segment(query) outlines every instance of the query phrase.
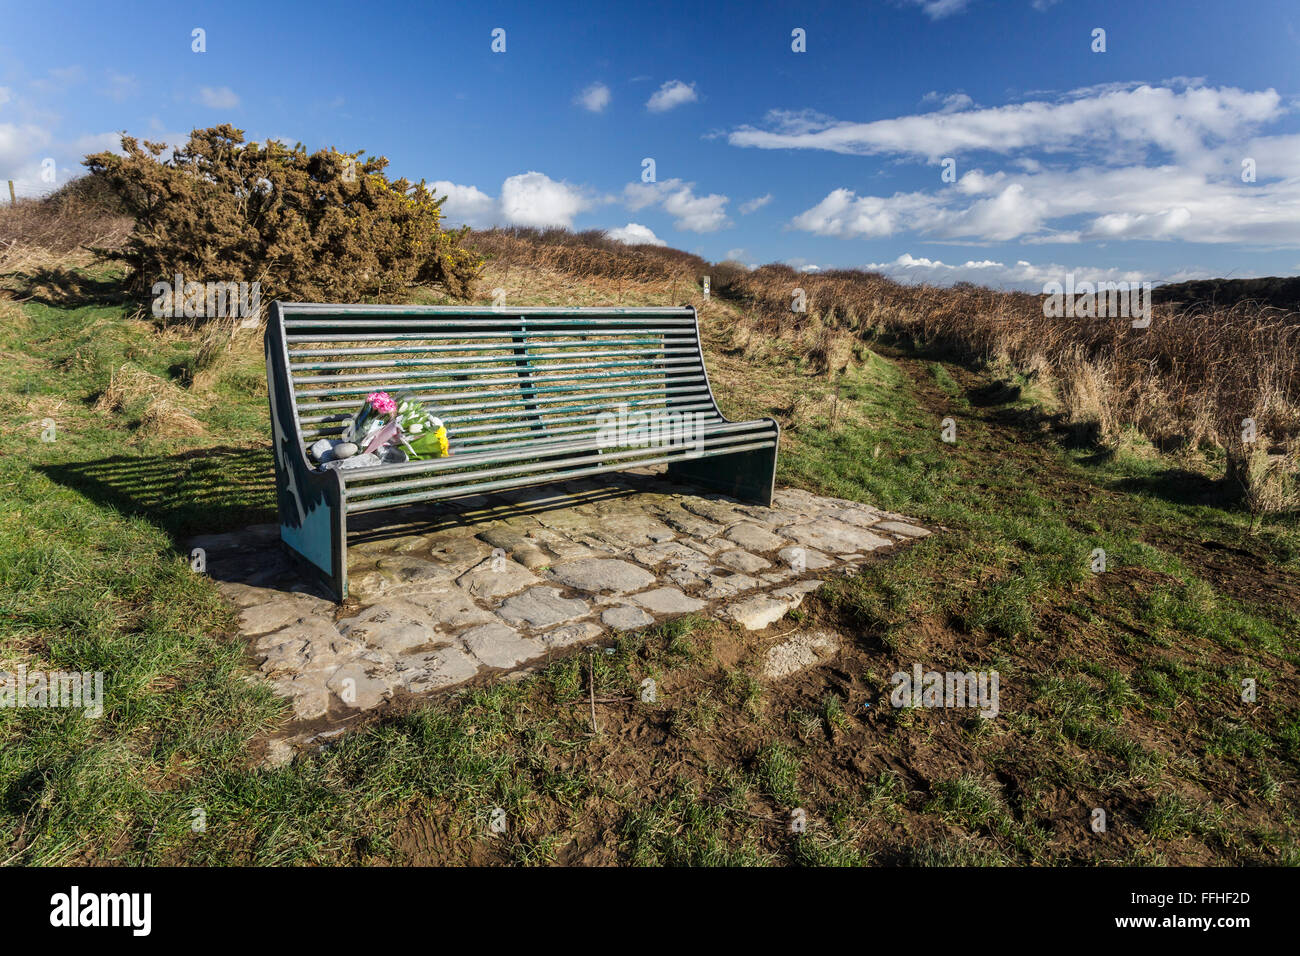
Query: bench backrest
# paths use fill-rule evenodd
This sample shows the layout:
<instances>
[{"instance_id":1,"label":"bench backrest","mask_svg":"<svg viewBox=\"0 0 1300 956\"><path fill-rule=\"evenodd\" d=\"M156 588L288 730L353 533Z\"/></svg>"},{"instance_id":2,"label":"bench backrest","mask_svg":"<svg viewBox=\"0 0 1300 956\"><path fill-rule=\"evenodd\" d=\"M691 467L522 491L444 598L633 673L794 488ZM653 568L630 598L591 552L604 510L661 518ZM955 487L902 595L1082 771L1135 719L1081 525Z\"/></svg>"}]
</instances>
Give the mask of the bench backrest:
<instances>
[{"instance_id":1,"label":"bench backrest","mask_svg":"<svg viewBox=\"0 0 1300 956\"><path fill-rule=\"evenodd\" d=\"M354 306L278 303L271 320L281 323L299 438L306 447L322 437L336 437L369 392L412 393L446 424L453 453L498 452L539 439L581 438L597 429L602 414L659 410L717 416L704 367L695 312L692 307L627 309L482 308L450 306Z\"/></svg>"}]
</instances>

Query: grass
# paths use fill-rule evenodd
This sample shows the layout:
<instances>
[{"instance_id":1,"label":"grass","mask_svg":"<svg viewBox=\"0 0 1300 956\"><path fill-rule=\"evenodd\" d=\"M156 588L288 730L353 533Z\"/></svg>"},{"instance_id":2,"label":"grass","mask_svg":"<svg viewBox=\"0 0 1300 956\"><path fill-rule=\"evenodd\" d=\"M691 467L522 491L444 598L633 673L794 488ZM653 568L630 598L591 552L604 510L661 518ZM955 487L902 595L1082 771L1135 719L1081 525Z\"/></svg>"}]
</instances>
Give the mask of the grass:
<instances>
[{"instance_id":1,"label":"grass","mask_svg":"<svg viewBox=\"0 0 1300 956\"><path fill-rule=\"evenodd\" d=\"M558 660L528 679L440 699L372 721L280 769L258 769L258 741L285 719L285 706L249 675L230 609L178 548L183 536L274 520L260 344L237 338L214 359L198 337L123 320L124 308L101 300L116 279L111 271L81 274L90 299L0 303L0 430L0 667L105 671L107 707L99 721L56 710L0 709L0 859L13 863L325 864L387 862L714 865L1296 863L1300 708L1293 690L1300 664L1300 530L1294 513L1272 517L1252 533L1250 515L1214 496L1214 460L1160 456L1136 443L1108 455L1079 445L1022 380L894 339L874 339L841 374L813 376L787 344L735 345L735 305L715 300L704 311L711 375L729 414L775 414L785 425L778 481L908 514L941 532L820 592L788 626L834 626L847 638L839 660L799 681L774 685L757 677L762 646L696 616L613 639L613 651ZM919 661L929 668L998 670L1002 680L999 718L888 706L889 675ZM488 280L550 301L610 302L612 285L548 272L535 283L519 263ZM149 408L162 397L198 424L182 433L150 427ZM674 290L626 281L616 291L624 303L673 301ZM599 697L634 699L600 709L600 734L590 733L588 665ZM1087 826L1094 806L1117 822L1102 836ZM957 443L940 440L943 418L957 420ZM802 835L787 826L796 808L810 821ZM644 679L656 681L656 702L639 702ZM501 809L508 827L494 835L488 822ZM1246 679L1256 681L1256 701L1241 699ZM41 441L45 420L54 419L56 440ZM1097 548L1106 552L1106 571L1092 571Z\"/></svg>"}]
</instances>

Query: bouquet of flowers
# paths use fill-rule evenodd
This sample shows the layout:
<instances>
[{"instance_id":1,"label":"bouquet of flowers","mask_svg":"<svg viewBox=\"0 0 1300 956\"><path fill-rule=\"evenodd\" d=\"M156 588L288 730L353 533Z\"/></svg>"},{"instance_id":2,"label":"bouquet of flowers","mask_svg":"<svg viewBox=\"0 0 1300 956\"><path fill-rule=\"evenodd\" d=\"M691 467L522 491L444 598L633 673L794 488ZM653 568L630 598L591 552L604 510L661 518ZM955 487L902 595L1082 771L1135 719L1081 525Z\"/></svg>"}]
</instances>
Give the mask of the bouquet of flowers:
<instances>
[{"instance_id":1,"label":"bouquet of flowers","mask_svg":"<svg viewBox=\"0 0 1300 956\"><path fill-rule=\"evenodd\" d=\"M449 456L448 440L444 423L413 398L403 395L396 404L396 418L403 440L403 444L413 459Z\"/></svg>"},{"instance_id":2,"label":"bouquet of flowers","mask_svg":"<svg viewBox=\"0 0 1300 956\"><path fill-rule=\"evenodd\" d=\"M367 395L362 407L344 426L340 440L323 439L312 446L311 452L322 467L360 467L446 456L450 454L445 426L441 420L431 414L417 399L403 395L396 400L385 392L374 392Z\"/></svg>"}]
</instances>

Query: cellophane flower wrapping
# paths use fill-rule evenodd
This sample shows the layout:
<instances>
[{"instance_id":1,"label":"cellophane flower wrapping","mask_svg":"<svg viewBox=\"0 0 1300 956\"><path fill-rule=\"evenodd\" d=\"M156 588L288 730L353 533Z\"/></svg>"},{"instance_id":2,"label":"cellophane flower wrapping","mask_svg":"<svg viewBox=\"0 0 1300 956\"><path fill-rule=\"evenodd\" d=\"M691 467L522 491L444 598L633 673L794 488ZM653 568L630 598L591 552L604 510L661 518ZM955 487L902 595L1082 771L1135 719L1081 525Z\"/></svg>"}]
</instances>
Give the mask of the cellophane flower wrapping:
<instances>
[{"instance_id":1,"label":"cellophane flower wrapping","mask_svg":"<svg viewBox=\"0 0 1300 956\"><path fill-rule=\"evenodd\" d=\"M445 426L441 419L434 415L420 402L414 398L403 396L396 402L396 415L406 447L417 459L443 457L449 454L448 440Z\"/></svg>"}]
</instances>

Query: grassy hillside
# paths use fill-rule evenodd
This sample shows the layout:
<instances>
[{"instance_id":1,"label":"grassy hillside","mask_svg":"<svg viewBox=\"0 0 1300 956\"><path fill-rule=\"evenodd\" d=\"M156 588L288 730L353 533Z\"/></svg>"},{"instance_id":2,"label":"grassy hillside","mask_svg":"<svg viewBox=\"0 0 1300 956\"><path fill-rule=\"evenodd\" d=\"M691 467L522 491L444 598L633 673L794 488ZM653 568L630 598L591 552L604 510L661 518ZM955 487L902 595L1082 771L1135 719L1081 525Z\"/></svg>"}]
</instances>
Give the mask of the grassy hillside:
<instances>
[{"instance_id":1,"label":"grassy hillside","mask_svg":"<svg viewBox=\"0 0 1300 956\"><path fill-rule=\"evenodd\" d=\"M275 520L260 337L163 329L128 319L113 266L13 268L0 286L0 543L0 666L107 672L107 711L97 722L59 711L0 709L0 860L8 863L293 863L972 864L1299 863L1300 753L1300 521L1293 507L1251 514L1224 481L1226 451L1204 442L1162 455L1139 428L1121 423L1105 436L1084 426L1055 375L1027 373L1012 357L909 327L887 297L871 322L775 324L742 281L705 304L694 284L700 262L676 251L628 250L523 234L478 237L493 256L479 289L484 303L501 287L512 305L662 305L691 301L700 307L714 389L731 416L775 415L784 425L778 482L907 513L942 531L854 579L830 584L772 630L825 626L846 635L841 657L785 684L761 681L756 658L773 639L697 618L618 638L613 655L571 658L525 680L479 689L362 723L330 746L277 769L259 769L263 737L285 719L285 707L250 677L231 611L177 549L181 536ZM998 669L1002 711L996 720L888 706L889 676L916 663L938 670ZM660 702L602 704L595 736L582 701L631 697L645 675L656 678ZM809 833L795 838L785 823L796 806L808 813ZM508 834L488 835L492 807L508 810ZM940 420L956 420L957 444L940 441ZM1107 810L1107 833L1088 828L1095 807ZM1258 682L1258 702L1241 702L1244 678ZM1095 548L1107 551L1106 573L1090 571ZM57 440L40 440L52 418Z\"/></svg>"}]
</instances>

